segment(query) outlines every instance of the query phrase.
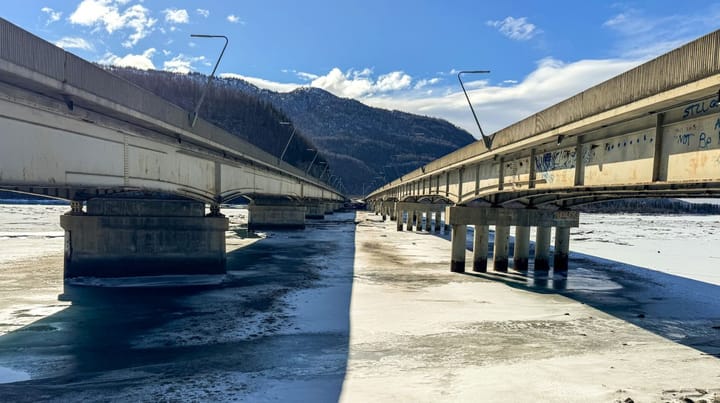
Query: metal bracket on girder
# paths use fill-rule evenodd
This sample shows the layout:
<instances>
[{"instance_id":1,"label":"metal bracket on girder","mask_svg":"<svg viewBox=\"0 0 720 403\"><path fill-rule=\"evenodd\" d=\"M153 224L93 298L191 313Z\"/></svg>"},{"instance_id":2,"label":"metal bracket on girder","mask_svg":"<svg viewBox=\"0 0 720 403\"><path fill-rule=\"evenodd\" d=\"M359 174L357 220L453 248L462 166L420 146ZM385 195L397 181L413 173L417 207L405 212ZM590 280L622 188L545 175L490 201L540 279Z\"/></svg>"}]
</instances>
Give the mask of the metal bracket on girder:
<instances>
[{"instance_id":1,"label":"metal bracket on girder","mask_svg":"<svg viewBox=\"0 0 720 403\"><path fill-rule=\"evenodd\" d=\"M494 137L494 133L492 136L485 136L471 102L468 95L461 77L462 74L485 74L491 72L488 70L473 70L471 71L462 71L458 72L457 76L470 108L473 115L475 121L479 129L481 137L487 149L490 151Z\"/></svg>"}]
</instances>

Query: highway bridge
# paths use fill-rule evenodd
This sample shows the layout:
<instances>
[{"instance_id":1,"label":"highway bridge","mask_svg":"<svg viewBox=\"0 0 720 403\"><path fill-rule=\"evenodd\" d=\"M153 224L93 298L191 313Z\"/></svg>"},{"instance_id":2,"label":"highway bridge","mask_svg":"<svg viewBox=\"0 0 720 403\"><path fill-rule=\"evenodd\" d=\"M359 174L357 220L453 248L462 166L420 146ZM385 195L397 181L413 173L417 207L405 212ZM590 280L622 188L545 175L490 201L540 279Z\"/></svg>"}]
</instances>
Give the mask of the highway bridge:
<instances>
[{"instance_id":1,"label":"highway bridge","mask_svg":"<svg viewBox=\"0 0 720 403\"><path fill-rule=\"evenodd\" d=\"M0 18L0 189L42 195L71 201L71 212L61 217L61 224L66 231L65 276L121 276L192 273L223 273L225 269L225 234L229 221L219 213L219 205L241 197L249 199L249 224L251 228L274 227L303 227L307 216L318 218L339 208L345 199L338 190L202 119L191 125L188 112L175 105L35 36Z\"/></svg>"},{"instance_id":2,"label":"highway bridge","mask_svg":"<svg viewBox=\"0 0 720 403\"><path fill-rule=\"evenodd\" d=\"M530 227L537 227L533 266L535 270L549 270L551 228L555 228L553 266L557 273L568 269L569 228L579 226L579 213L572 207L594 202L625 198L660 197L711 197L720 195L720 31L716 31L550 107L493 134L490 141L478 141L415 170L371 192L366 198L376 211L397 221L397 229L437 230L443 223L451 226L452 248L451 271L465 271L467 225L474 225L473 270L481 272L488 270L488 225L495 225L493 257L494 271L507 271L509 264L508 240L511 227L515 227L515 245L512 260L516 270L527 270L529 266Z\"/></svg>"}]
</instances>

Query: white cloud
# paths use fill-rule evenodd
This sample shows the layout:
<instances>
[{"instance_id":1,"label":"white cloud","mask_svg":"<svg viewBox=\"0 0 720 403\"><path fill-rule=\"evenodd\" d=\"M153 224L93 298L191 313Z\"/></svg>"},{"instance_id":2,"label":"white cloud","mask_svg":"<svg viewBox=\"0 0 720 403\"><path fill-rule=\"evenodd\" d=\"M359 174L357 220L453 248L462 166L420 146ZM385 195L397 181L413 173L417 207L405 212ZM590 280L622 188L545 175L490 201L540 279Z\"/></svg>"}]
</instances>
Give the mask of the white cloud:
<instances>
[{"instance_id":1,"label":"white cloud","mask_svg":"<svg viewBox=\"0 0 720 403\"><path fill-rule=\"evenodd\" d=\"M696 38L699 34L717 29L717 21L720 17L720 8L710 6L705 8L700 8L692 14L685 14L681 15L675 14L660 17L652 16L641 10L635 9L627 9L604 22L603 26L619 35L619 40L615 47L622 56L628 58L635 58L648 59L676 48Z\"/></svg>"},{"instance_id":2,"label":"white cloud","mask_svg":"<svg viewBox=\"0 0 720 403\"><path fill-rule=\"evenodd\" d=\"M310 86L324 89L340 97L355 98L360 98L376 94L380 94L403 90L410 88L412 84L412 77L401 71L396 71L381 75L376 80L372 78L373 72L369 67L362 70L350 70L343 72L338 68L334 68L329 72L322 76L309 73L298 73L299 77L305 80L310 80Z\"/></svg>"},{"instance_id":3,"label":"white cloud","mask_svg":"<svg viewBox=\"0 0 720 403\"><path fill-rule=\"evenodd\" d=\"M537 30L534 24L527 22L526 17L515 18L508 16L504 20L492 21L487 21L486 25L496 28L504 35L512 39L519 40L528 40L542 31Z\"/></svg>"},{"instance_id":4,"label":"white cloud","mask_svg":"<svg viewBox=\"0 0 720 403\"><path fill-rule=\"evenodd\" d=\"M301 87L303 87L303 85L291 83L280 83L260 78L244 76L239 74L229 73L224 73L219 76L225 78L231 78L244 80L260 88L262 88L277 92L289 92Z\"/></svg>"},{"instance_id":5,"label":"white cloud","mask_svg":"<svg viewBox=\"0 0 720 403\"><path fill-rule=\"evenodd\" d=\"M468 93L485 133L490 134L550 106L636 66L639 61L617 60L584 60L572 63L564 63L556 59L548 58L538 62L537 68L520 82L515 84L492 85L484 80L474 89L470 89ZM479 133L463 93L457 87L447 87L442 96L429 97L424 93L408 92L390 97L364 97L363 102L373 106L444 118L465 129L478 138Z\"/></svg>"},{"instance_id":6,"label":"white cloud","mask_svg":"<svg viewBox=\"0 0 720 403\"><path fill-rule=\"evenodd\" d=\"M200 62L205 60L204 56L193 57L187 56L181 53L170 60L164 62L163 66L163 70L180 73L186 74L196 69L193 66L194 63Z\"/></svg>"},{"instance_id":7,"label":"white cloud","mask_svg":"<svg viewBox=\"0 0 720 403\"><path fill-rule=\"evenodd\" d=\"M408 75L401 71L396 71L383 75L379 76L375 84L375 88L380 92L394 91L409 88L412 82L412 78Z\"/></svg>"},{"instance_id":8,"label":"white cloud","mask_svg":"<svg viewBox=\"0 0 720 403\"><path fill-rule=\"evenodd\" d=\"M436 78L428 79L422 79L417 82L413 88L417 90L425 87L429 85L434 85L438 84L441 80L441 78L435 77Z\"/></svg>"},{"instance_id":9,"label":"white cloud","mask_svg":"<svg viewBox=\"0 0 720 403\"><path fill-rule=\"evenodd\" d=\"M54 43L55 45L64 49L79 49L89 51L95 50L94 49L93 45L83 38L79 37L64 37Z\"/></svg>"},{"instance_id":10,"label":"white cloud","mask_svg":"<svg viewBox=\"0 0 720 403\"><path fill-rule=\"evenodd\" d=\"M149 48L141 54L128 54L122 57L120 57L111 53L106 53L102 59L98 61L101 64L113 65L121 67L131 67L143 70L156 69L151 59L156 52L156 48Z\"/></svg>"},{"instance_id":11,"label":"white cloud","mask_svg":"<svg viewBox=\"0 0 720 403\"><path fill-rule=\"evenodd\" d=\"M244 25L244 21L243 21L237 16L233 14L231 14L227 16L227 20L232 23L239 23Z\"/></svg>"},{"instance_id":12,"label":"white cloud","mask_svg":"<svg viewBox=\"0 0 720 403\"><path fill-rule=\"evenodd\" d=\"M189 16L188 12L184 9L164 9L163 12L166 23L167 22L175 24L185 24L189 22Z\"/></svg>"},{"instance_id":13,"label":"white cloud","mask_svg":"<svg viewBox=\"0 0 720 403\"><path fill-rule=\"evenodd\" d=\"M139 4L133 5L121 11L119 6L124 5L127 1L117 0L83 0L69 17L69 21L73 24L91 27L98 29L104 29L109 34L122 30L130 30L132 32L122 44L125 47L129 48L135 45L142 39L149 35L157 20L150 17L150 11L146 8Z\"/></svg>"},{"instance_id":14,"label":"white cloud","mask_svg":"<svg viewBox=\"0 0 720 403\"><path fill-rule=\"evenodd\" d=\"M338 96L353 98L360 98L372 92L372 81L365 75L360 72L356 74L350 71L348 75L344 73L338 68L333 68L328 74L318 77L311 82L311 86L324 89Z\"/></svg>"},{"instance_id":15,"label":"white cloud","mask_svg":"<svg viewBox=\"0 0 720 403\"><path fill-rule=\"evenodd\" d=\"M48 15L48 20L46 21L46 25L59 21L62 15L62 12L53 10L52 8L48 7L44 7L40 10Z\"/></svg>"},{"instance_id":16,"label":"white cloud","mask_svg":"<svg viewBox=\"0 0 720 403\"><path fill-rule=\"evenodd\" d=\"M305 72L296 72L296 75L302 79L307 81L311 81L317 79L319 76L316 74L309 73Z\"/></svg>"},{"instance_id":17,"label":"white cloud","mask_svg":"<svg viewBox=\"0 0 720 403\"><path fill-rule=\"evenodd\" d=\"M172 51L164 49L163 48L162 52L164 56L168 56L173 53L172 52Z\"/></svg>"},{"instance_id":18,"label":"white cloud","mask_svg":"<svg viewBox=\"0 0 720 403\"><path fill-rule=\"evenodd\" d=\"M197 8L199 9L196 9L196 13L200 15L205 18L209 17L210 11L206 9Z\"/></svg>"}]
</instances>

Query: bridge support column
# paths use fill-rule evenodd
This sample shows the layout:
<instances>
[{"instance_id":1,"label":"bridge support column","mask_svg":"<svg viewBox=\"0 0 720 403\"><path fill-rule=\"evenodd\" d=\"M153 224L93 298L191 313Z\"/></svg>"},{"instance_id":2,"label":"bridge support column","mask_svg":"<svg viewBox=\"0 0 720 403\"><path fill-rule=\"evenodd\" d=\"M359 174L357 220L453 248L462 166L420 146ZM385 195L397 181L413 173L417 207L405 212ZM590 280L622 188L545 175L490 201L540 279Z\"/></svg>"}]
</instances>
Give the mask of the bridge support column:
<instances>
[{"instance_id":1,"label":"bridge support column","mask_svg":"<svg viewBox=\"0 0 720 403\"><path fill-rule=\"evenodd\" d=\"M526 226L515 226L515 238L513 260L515 270L522 271L528 271L529 249L530 227Z\"/></svg>"},{"instance_id":2,"label":"bridge support column","mask_svg":"<svg viewBox=\"0 0 720 403\"><path fill-rule=\"evenodd\" d=\"M306 207L302 205L298 205L286 200L256 200L248 205L248 230L269 229L301 229L305 228Z\"/></svg>"},{"instance_id":3,"label":"bridge support column","mask_svg":"<svg viewBox=\"0 0 720 403\"><path fill-rule=\"evenodd\" d=\"M387 203L383 201L382 203L381 201L381 208L380 206L381 211L382 219L383 222L387 220L388 212L388 208L386 204Z\"/></svg>"},{"instance_id":4,"label":"bridge support column","mask_svg":"<svg viewBox=\"0 0 720 403\"><path fill-rule=\"evenodd\" d=\"M407 213L407 231L411 231L413 230L414 216L415 214L413 210L408 210Z\"/></svg>"},{"instance_id":5,"label":"bridge support column","mask_svg":"<svg viewBox=\"0 0 720 403\"><path fill-rule=\"evenodd\" d=\"M430 210L426 210L425 215L425 226L424 228L427 233L431 232L431 217L432 213Z\"/></svg>"},{"instance_id":6,"label":"bridge support column","mask_svg":"<svg viewBox=\"0 0 720 403\"><path fill-rule=\"evenodd\" d=\"M554 272L563 272L568 270L569 248L570 228L566 227L556 227L555 236L554 265Z\"/></svg>"},{"instance_id":7,"label":"bridge support column","mask_svg":"<svg viewBox=\"0 0 720 403\"><path fill-rule=\"evenodd\" d=\"M451 247L452 251L451 258L451 272L461 273L465 272L466 239L467 225L456 225L458 224L452 226L451 241Z\"/></svg>"},{"instance_id":8,"label":"bridge support column","mask_svg":"<svg viewBox=\"0 0 720 403\"><path fill-rule=\"evenodd\" d=\"M324 215L332 215L334 212L334 208L332 203L323 203L324 210ZM376 216L377 214L377 210L375 210Z\"/></svg>"},{"instance_id":9,"label":"bridge support column","mask_svg":"<svg viewBox=\"0 0 720 403\"><path fill-rule=\"evenodd\" d=\"M548 226L538 226L536 234L535 252L534 261L534 269L537 271L549 271L549 253L551 233L551 228Z\"/></svg>"},{"instance_id":10,"label":"bridge support column","mask_svg":"<svg viewBox=\"0 0 720 403\"><path fill-rule=\"evenodd\" d=\"M397 216L396 225L396 230L400 232L403 231L404 217L404 211L401 209L397 209L396 212Z\"/></svg>"},{"instance_id":11,"label":"bridge support column","mask_svg":"<svg viewBox=\"0 0 720 403\"><path fill-rule=\"evenodd\" d=\"M390 207L390 220L393 221L397 221L397 214L398 216L397 207L397 203L395 202L396 203L391 203L389 209Z\"/></svg>"},{"instance_id":12,"label":"bridge support column","mask_svg":"<svg viewBox=\"0 0 720 403\"><path fill-rule=\"evenodd\" d=\"M499 271L507 271L508 263L508 242L510 226L523 227L538 226L535 254L535 270L548 270L548 265L550 230L553 226L558 228L556 237L561 238L556 245L557 252L556 264L560 269L567 268L567 253L569 245L569 228L579 226L579 213L575 211L553 211L534 209L510 209L490 207L477 207L454 206L446 208L445 215L446 225L450 224L454 231L455 225L495 225L494 260L494 270ZM519 235L516 231L517 240L516 247L519 253L528 250L522 243L529 244L529 235L524 233L527 229L519 229ZM525 258L530 254L525 252ZM523 258L522 254L518 257Z\"/></svg>"},{"instance_id":13,"label":"bridge support column","mask_svg":"<svg viewBox=\"0 0 720 403\"><path fill-rule=\"evenodd\" d=\"M494 270L500 272L507 272L508 266L508 249L510 227L507 225L495 225L495 236L494 245L493 264Z\"/></svg>"},{"instance_id":14,"label":"bridge support column","mask_svg":"<svg viewBox=\"0 0 720 403\"><path fill-rule=\"evenodd\" d=\"M111 199L92 199L87 202L87 213L83 215L70 213L60 217L60 225L65 231L65 249L64 278L85 277L119 277L192 274L225 274L225 232L228 228L228 219L222 216L205 216L204 203L183 200Z\"/></svg>"},{"instance_id":15,"label":"bridge support column","mask_svg":"<svg viewBox=\"0 0 720 403\"><path fill-rule=\"evenodd\" d=\"M439 233L441 230L441 214L443 214L439 211L435 212L435 227L434 229L435 233Z\"/></svg>"},{"instance_id":16,"label":"bridge support column","mask_svg":"<svg viewBox=\"0 0 720 403\"><path fill-rule=\"evenodd\" d=\"M473 271L478 272L487 272L488 241L489 235L489 225L475 224L474 227L473 254Z\"/></svg>"},{"instance_id":17,"label":"bridge support column","mask_svg":"<svg viewBox=\"0 0 720 403\"><path fill-rule=\"evenodd\" d=\"M306 213L305 218L310 219L323 219L325 211L324 205L321 203L307 203L306 206Z\"/></svg>"}]
</instances>

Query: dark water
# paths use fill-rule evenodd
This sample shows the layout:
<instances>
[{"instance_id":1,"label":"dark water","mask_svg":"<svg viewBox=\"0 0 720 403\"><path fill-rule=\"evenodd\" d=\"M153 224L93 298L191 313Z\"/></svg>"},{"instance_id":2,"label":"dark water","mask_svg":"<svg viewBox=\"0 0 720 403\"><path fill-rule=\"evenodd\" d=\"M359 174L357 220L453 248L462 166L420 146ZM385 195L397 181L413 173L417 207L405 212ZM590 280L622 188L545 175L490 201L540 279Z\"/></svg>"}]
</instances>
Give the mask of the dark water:
<instances>
[{"instance_id":1,"label":"dark water","mask_svg":"<svg viewBox=\"0 0 720 403\"><path fill-rule=\"evenodd\" d=\"M213 286L121 288L66 286L63 297L72 300L72 305L64 310L0 337L0 366L28 373L32 380L0 384L0 401L225 401L270 399L336 401L341 389L347 363L350 295L352 284L354 248L354 213L339 213L320 221L312 221L306 230L269 232L266 238L228 255L228 274L221 284ZM300 291L319 291L333 289L334 316L326 319L333 326L308 328L307 323L298 323L297 308L292 297Z\"/></svg>"}]
</instances>

